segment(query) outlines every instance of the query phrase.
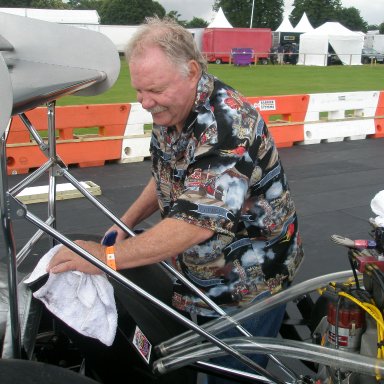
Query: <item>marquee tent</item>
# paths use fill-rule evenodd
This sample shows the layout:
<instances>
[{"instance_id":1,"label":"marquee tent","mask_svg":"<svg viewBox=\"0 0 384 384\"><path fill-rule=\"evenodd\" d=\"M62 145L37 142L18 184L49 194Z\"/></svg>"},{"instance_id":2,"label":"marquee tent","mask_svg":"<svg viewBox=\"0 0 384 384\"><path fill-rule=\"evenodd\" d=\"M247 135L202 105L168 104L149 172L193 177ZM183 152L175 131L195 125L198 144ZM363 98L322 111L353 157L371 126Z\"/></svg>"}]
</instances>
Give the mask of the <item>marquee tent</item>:
<instances>
[{"instance_id":1,"label":"marquee tent","mask_svg":"<svg viewBox=\"0 0 384 384\"><path fill-rule=\"evenodd\" d=\"M212 22L209 24L207 28L233 28L231 24L228 21L221 7L220 7Z\"/></svg>"},{"instance_id":2,"label":"marquee tent","mask_svg":"<svg viewBox=\"0 0 384 384\"><path fill-rule=\"evenodd\" d=\"M310 22L309 21L307 16L305 12L304 12L301 19L300 19L299 23L295 26L294 31L295 32L305 33L308 32L312 31L314 29Z\"/></svg>"},{"instance_id":3,"label":"marquee tent","mask_svg":"<svg viewBox=\"0 0 384 384\"><path fill-rule=\"evenodd\" d=\"M288 15L285 15L283 20L279 26L273 33L273 44L276 48L279 45L283 45L283 46L287 44L298 43L299 39L299 34L294 32L294 29L289 19Z\"/></svg>"},{"instance_id":4,"label":"marquee tent","mask_svg":"<svg viewBox=\"0 0 384 384\"><path fill-rule=\"evenodd\" d=\"M286 15L283 20L279 27L277 28L275 32L293 32L294 30L294 29L288 17L288 15Z\"/></svg>"},{"instance_id":5,"label":"marquee tent","mask_svg":"<svg viewBox=\"0 0 384 384\"><path fill-rule=\"evenodd\" d=\"M341 62L346 65L361 65L361 56L364 40L364 36L360 33L351 31L339 23L335 22L327 22L310 32L303 33L300 37L300 41L298 65L304 65L327 66L329 53L329 45L338 56Z\"/></svg>"}]
</instances>

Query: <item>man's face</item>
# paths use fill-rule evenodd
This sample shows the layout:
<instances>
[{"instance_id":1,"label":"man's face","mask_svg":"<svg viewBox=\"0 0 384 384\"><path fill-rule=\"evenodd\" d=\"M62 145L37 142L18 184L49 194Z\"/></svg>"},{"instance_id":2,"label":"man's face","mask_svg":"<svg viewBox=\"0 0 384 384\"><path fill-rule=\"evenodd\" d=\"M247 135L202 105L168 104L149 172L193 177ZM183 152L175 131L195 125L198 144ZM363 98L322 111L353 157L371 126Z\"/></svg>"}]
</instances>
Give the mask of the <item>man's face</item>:
<instances>
[{"instance_id":1,"label":"man's face","mask_svg":"<svg viewBox=\"0 0 384 384\"><path fill-rule=\"evenodd\" d=\"M182 73L179 67L172 63L158 47L149 47L142 53L133 56L129 63L132 87L137 91L137 100L142 104L143 108L147 110L152 114L153 122L159 125L170 126L176 125L179 130L181 130L185 121L189 114L193 105L196 93L196 86L200 75L197 63L192 60L189 64L189 74Z\"/></svg>"}]
</instances>

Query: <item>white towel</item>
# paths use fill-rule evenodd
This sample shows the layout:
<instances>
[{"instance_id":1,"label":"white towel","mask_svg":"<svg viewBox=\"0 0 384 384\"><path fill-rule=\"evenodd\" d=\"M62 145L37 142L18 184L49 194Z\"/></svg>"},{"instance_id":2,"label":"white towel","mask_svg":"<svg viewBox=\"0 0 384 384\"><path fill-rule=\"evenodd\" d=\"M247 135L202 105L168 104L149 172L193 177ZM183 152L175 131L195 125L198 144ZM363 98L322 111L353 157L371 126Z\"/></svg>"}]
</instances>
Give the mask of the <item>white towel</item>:
<instances>
[{"instance_id":1,"label":"white towel","mask_svg":"<svg viewBox=\"0 0 384 384\"><path fill-rule=\"evenodd\" d=\"M69 271L57 274L50 274L46 283L32 295L36 298L40 299L51 312L81 334L98 339L103 343L108 346L112 344L115 337L117 325L117 313L113 289L111 284L104 273L99 275L91 275L76 271ZM46 268L50 260L62 245L60 244L54 247L42 257L29 277L24 282L29 284L35 281L47 273Z\"/></svg>"},{"instance_id":2,"label":"white towel","mask_svg":"<svg viewBox=\"0 0 384 384\"><path fill-rule=\"evenodd\" d=\"M377 215L378 215L374 220L376 225L380 227L384 227L384 190L378 192L371 201L371 208L373 212Z\"/></svg>"}]
</instances>

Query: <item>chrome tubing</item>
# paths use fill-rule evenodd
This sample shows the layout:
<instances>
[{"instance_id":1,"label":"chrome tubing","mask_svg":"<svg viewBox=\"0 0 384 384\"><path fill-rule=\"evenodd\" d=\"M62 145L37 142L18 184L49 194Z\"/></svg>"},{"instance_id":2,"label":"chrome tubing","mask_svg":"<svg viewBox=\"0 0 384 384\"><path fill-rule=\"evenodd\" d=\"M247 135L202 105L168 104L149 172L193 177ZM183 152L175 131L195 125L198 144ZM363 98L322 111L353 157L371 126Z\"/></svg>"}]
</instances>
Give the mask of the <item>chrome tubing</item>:
<instances>
[{"instance_id":1,"label":"chrome tubing","mask_svg":"<svg viewBox=\"0 0 384 384\"><path fill-rule=\"evenodd\" d=\"M231 328L235 322L240 322L247 319L295 299L303 295L325 286L331 282L336 281L343 281L353 276L352 271L347 270L317 277L292 286L272 296L257 302L235 313L231 316L234 321L228 321L227 317L221 317L206 323L202 327L208 332L214 334L218 334ZM158 353L164 356L203 341L199 335L187 330L182 334L168 340L156 346Z\"/></svg>"},{"instance_id":2,"label":"chrome tubing","mask_svg":"<svg viewBox=\"0 0 384 384\"><path fill-rule=\"evenodd\" d=\"M154 305L158 307L175 318L187 327L201 335L203 339L206 339L243 363L250 368L270 379L274 383L283 384L283 382L258 364L248 357L240 353L235 349L227 345L215 336L205 331L199 326L173 309L132 282L119 273L108 266L72 241L68 239L56 230L48 225L27 210L25 218L40 229L52 236L56 240L70 249L100 269L121 284L130 289Z\"/></svg>"},{"instance_id":3,"label":"chrome tubing","mask_svg":"<svg viewBox=\"0 0 384 384\"><path fill-rule=\"evenodd\" d=\"M304 342L282 339L259 337L250 338L246 337L233 338L223 339L224 342L245 354L262 353L269 353L287 357L288 358L310 361L331 367L336 367L343 370L352 371L371 376L380 375L384 375L384 361L379 359L362 355ZM154 362L154 371L160 373L166 373L190 364L198 360L206 360L223 355L223 351L208 343L197 345L181 350L171 355L159 359Z\"/></svg>"}]
</instances>

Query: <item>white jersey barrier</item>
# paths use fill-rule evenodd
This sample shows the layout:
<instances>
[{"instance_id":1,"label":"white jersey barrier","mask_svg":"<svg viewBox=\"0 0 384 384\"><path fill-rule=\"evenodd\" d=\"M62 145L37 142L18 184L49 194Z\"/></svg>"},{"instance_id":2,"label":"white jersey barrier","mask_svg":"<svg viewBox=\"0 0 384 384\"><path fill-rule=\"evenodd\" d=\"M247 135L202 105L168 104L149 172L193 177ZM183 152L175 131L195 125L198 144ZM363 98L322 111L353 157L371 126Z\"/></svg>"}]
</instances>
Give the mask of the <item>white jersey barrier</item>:
<instances>
[{"instance_id":1,"label":"white jersey barrier","mask_svg":"<svg viewBox=\"0 0 384 384\"><path fill-rule=\"evenodd\" d=\"M347 140L365 139L369 135L375 134L375 117L378 106L380 91L369 91L365 92L330 93L324 94L310 94L310 98L304 124L304 140L301 144L310 144L324 142L333 142Z\"/></svg>"},{"instance_id":2,"label":"white jersey barrier","mask_svg":"<svg viewBox=\"0 0 384 384\"><path fill-rule=\"evenodd\" d=\"M145 157L150 157L149 148L151 132L145 133L145 125L153 125L152 115L142 107L140 103L131 103L131 108L126 127L123 140L122 142L121 163L125 163L143 161Z\"/></svg>"},{"instance_id":3,"label":"white jersey barrier","mask_svg":"<svg viewBox=\"0 0 384 384\"><path fill-rule=\"evenodd\" d=\"M293 144L301 145L334 142L339 141L364 139L368 137L381 137L377 130L382 121L383 117L378 115L384 114L384 110L381 105L384 101L384 91L366 91L362 92L347 92L316 94L308 94L309 101L306 106L304 121L280 121L286 135L293 123L303 124L303 141L297 141L297 131L292 140ZM127 123L122 146L121 163L140 161L149 156L150 128L153 122L151 114L142 108L141 103L132 103ZM285 105L291 103L293 109L302 107L296 105L297 101L294 94L285 96L271 96L267 99L274 99L277 113L283 98L287 98ZM272 134L275 127L271 127Z\"/></svg>"}]
</instances>

